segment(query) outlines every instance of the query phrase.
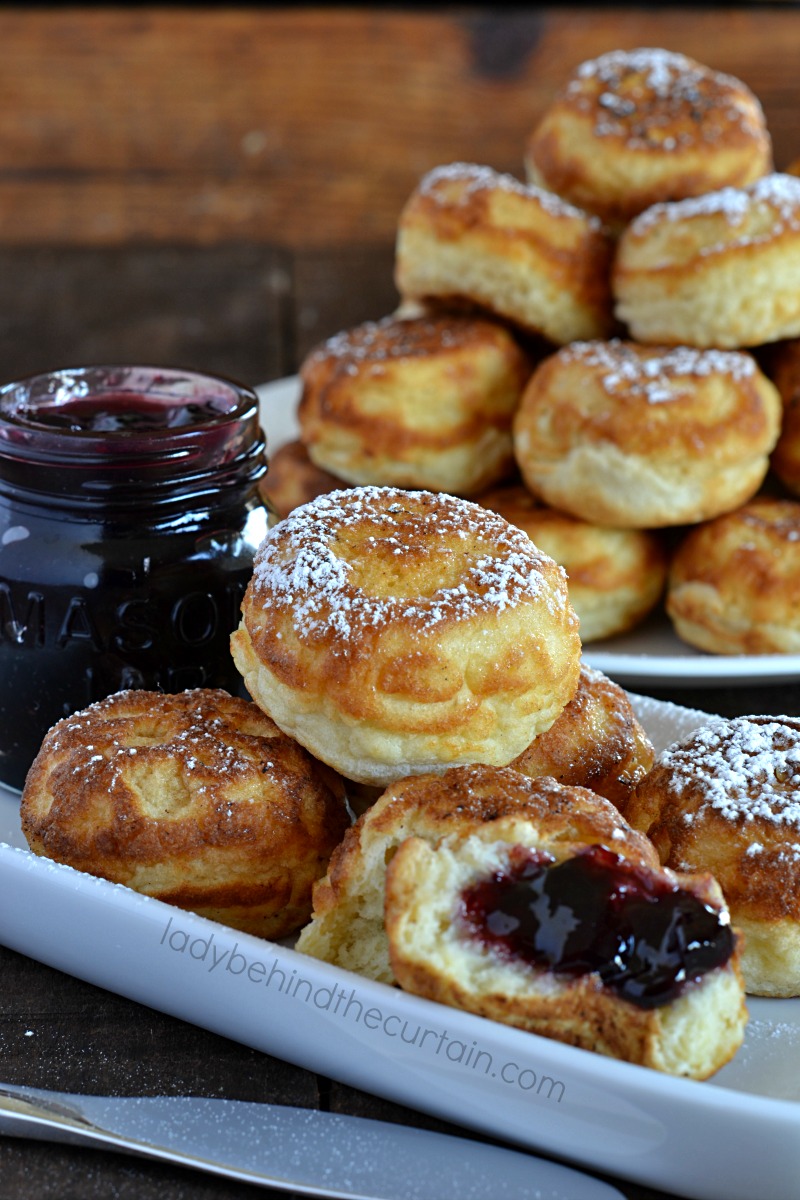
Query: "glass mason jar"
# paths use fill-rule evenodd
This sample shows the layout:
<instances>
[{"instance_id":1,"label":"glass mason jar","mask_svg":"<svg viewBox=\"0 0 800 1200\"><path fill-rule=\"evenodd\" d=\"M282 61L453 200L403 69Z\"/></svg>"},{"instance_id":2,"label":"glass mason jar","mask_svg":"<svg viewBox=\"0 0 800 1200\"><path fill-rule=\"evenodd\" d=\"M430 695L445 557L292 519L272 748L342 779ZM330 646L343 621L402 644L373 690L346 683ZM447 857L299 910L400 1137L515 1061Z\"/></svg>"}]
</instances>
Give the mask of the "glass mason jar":
<instances>
[{"instance_id":1,"label":"glass mason jar","mask_svg":"<svg viewBox=\"0 0 800 1200\"><path fill-rule=\"evenodd\" d=\"M19 790L46 731L60 718L120 689L141 688L173 692L195 687L220 687L242 695L241 679L231 659L228 637L239 621L239 605L252 571L253 556L269 525L257 484L267 468L256 393L231 381L186 371L142 366L91 366L39 375L0 387L0 782Z\"/></svg>"}]
</instances>

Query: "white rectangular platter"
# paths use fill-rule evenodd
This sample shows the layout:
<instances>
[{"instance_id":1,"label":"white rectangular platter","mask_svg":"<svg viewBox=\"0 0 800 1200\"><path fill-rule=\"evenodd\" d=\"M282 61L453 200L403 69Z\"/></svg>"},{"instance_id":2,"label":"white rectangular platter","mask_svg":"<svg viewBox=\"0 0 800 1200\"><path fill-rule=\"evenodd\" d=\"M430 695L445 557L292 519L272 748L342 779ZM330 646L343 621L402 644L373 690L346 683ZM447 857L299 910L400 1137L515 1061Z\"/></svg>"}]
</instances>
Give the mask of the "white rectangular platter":
<instances>
[{"instance_id":1,"label":"white rectangular platter","mask_svg":"<svg viewBox=\"0 0 800 1200\"><path fill-rule=\"evenodd\" d=\"M734 1060L709 1082L684 1081L528 1034L375 983L280 946L239 933L112 884L31 855L19 828L18 797L0 788L0 942L57 969L326 1076L523 1147L698 1200L788 1200L800 1194L800 1000L752 1000L746 1042ZM658 749L709 718L707 714L633 696L635 707Z\"/></svg>"}]
</instances>

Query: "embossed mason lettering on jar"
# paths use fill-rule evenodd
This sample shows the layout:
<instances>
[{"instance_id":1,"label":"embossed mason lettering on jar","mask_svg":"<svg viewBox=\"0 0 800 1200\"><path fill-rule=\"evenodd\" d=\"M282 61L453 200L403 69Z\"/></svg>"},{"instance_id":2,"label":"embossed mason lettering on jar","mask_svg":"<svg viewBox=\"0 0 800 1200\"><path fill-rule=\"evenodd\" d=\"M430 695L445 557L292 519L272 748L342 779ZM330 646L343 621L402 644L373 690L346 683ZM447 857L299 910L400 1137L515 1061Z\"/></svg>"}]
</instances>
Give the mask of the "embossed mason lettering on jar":
<instances>
[{"instance_id":1,"label":"embossed mason lettering on jar","mask_svg":"<svg viewBox=\"0 0 800 1200\"><path fill-rule=\"evenodd\" d=\"M138 366L97 366L38 375L0 388L0 782L19 789L46 731L58 719L122 688L145 688L170 692L202 686L241 692L241 681L230 656L229 635L238 623L240 602L252 571L253 554L267 530L268 519L257 484L267 467L255 393L229 380L184 371Z\"/></svg>"}]
</instances>

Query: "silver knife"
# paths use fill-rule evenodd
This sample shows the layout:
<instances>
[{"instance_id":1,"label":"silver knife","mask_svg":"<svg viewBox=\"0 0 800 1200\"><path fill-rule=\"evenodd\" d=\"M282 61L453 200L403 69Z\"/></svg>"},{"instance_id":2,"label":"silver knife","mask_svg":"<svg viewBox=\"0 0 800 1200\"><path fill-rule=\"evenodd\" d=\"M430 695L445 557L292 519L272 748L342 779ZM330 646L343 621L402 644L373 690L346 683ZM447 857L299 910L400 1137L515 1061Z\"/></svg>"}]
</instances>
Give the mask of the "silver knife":
<instances>
[{"instance_id":1,"label":"silver knife","mask_svg":"<svg viewBox=\"0 0 800 1200\"><path fill-rule=\"evenodd\" d=\"M363 1200L438 1200L453 1195L466 1200L625 1200L618 1190L577 1170L522 1152L474 1140L396 1124L309 1109L221 1099L186 1097L104 1097L55 1092L0 1083L0 1134L106 1149L110 1148L206 1171L215 1175L305 1195Z\"/></svg>"}]
</instances>

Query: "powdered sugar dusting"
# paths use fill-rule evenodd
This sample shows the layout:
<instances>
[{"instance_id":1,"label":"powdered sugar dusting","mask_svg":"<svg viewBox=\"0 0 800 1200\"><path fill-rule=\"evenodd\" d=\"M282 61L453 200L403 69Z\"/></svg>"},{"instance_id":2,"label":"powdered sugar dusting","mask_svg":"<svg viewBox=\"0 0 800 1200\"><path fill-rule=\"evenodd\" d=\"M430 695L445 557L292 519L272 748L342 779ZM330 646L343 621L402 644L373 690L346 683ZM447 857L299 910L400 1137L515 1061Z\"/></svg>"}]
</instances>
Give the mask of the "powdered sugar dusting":
<instances>
[{"instance_id":1,"label":"powdered sugar dusting","mask_svg":"<svg viewBox=\"0 0 800 1200\"><path fill-rule=\"evenodd\" d=\"M447 622L471 620L476 614L495 613L533 601L563 611L567 608L565 575L521 530L476 504L447 495L368 486L328 493L293 511L269 532L256 557L253 582L266 593L265 609L280 603L290 615L295 632L302 638L328 633L345 646L358 628L382 627L394 621L410 621L417 630L426 634ZM403 594L402 586L379 596L360 586L345 544L351 534L358 539L361 553L369 553L369 542L383 562L396 555L401 564L408 553L428 563L456 564L456 581L434 586L429 594Z\"/></svg>"},{"instance_id":2,"label":"powdered sugar dusting","mask_svg":"<svg viewBox=\"0 0 800 1200\"><path fill-rule=\"evenodd\" d=\"M617 50L581 64L567 88L567 95L587 110L594 104L595 118L593 132L597 137L622 136L630 148L642 150L668 150L704 143L712 143L724 137L727 128L735 127L755 138L764 137L765 124L761 107L756 98L740 81L729 75L715 71L681 54L655 48L640 48L629 51Z\"/></svg>"},{"instance_id":3,"label":"powdered sugar dusting","mask_svg":"<svg viewBox=\"0 0 800 1200\"><path fill-rule=\"evenodd\" d=\"M657 765L667 767L671 773L671 786L679 795L687 786L701 787L704 801L697 815L707 806L735 824L765 822L797 837L800 832L800 726L789 717L749 717L727 720L719 719L697 730L686 740L669 747L660 755ZM751 852L758 853L764 848L755 838ZM783 848L785 854L793 843L787 842Z\"/></svg>"},{"instance_id":4,"label":"powdered sugar dusting","mask_svg":"<svg viewBox=\"0 0 800 1200\"><path fill-rule=\"evenodd\" d=\"M391 315L378 320L365 322L355 328L338 332L327 339L309 355L309 364L332 358L340 361L346 373L357 374L363 365L413 357L429 356L436 350L446 351L468 345L476 335L476 319L454 316L443 318L424 317L402 318Z\"/></svg>"},{"instance_id":5,"label":"powdered sugar dusting","mask_svg":"<svg viewBox=\"0 0 800 1200\"><path fill-rule=\"evenodd\" d=\"M148 760L151 754L158 757L166 753L178 764L185 778L196 781L198 793L206 789L201 785L216 773L228 780L249 778L256 765L260 771L263 764L263 748L275 733L273 723L249 703L220 689L196 688L173 694L152 693L141 690L123 689L57 722L48 733L45 744L50 757L56 760L63 756L71 774L86 788L107 789L110 793L127 783L133 758ZM119 820L127 820L125 813L119 813Z\"/></svg>"},{"instance_id":6,"label":"powdered sugar dusting","mask_svg":"<svg viewBox=\"0 0 800 1200\"><path fill-rule=\"evenodd\" d=\"M639 397L652 404L675 400L684 395L686 382L721 375L735 382L752 377L755 372L755 362L748 354L734 351L704 350L681 346L662 349L635 347L616 338L606 342L575 342L560 352L565 361L579 361L590 367L600 369L602 387L612 397L623 395Z\"/></svg>"},{"instance_id":7,"label":"powdered sugar dusting","mask_svg":"<svg viewBox=\"0 0 800 1200\"><path fill-rule=\"evenodd\" d=\"M532 184L525 184L509 174L498 172L487 166L463 162L455 162L436 166L424 176L420 182L418 192L437 202L465 206L479 193L499 189L514 193L536 203L550 215L559 218L580 219L594 229L603 229L600 220L571 204L556 194ZM446 185L451 182L458 182L464 186L455 200Z\"/></svg>"},{"instance_id":8,"label":"powdered sugar dusting","mask_svg":"<svg viewBox=\"0 0 800 1200\"><path fill-rule=\"evenodd\" d=\"M731 237L719 243L706 246L700 251L707 254L730 245L763 242L788 230L800 230L800 178L773 172L745 188L728 187L678 201L654 204L636 217L628 228L633 236L646 236L653 225L666 221L676 221L711 216L724 218ZM769 210L770 221L767 228L754 231L750 219L758 210Z\"/></svg>"},{"instance_id":9,"label":"powdered sugar dusting","mask_svg":"<svg viewBox=\"0 0 800 1200\"><path fill-rule=\"evenodd\" d=\"M695 80L710 72L683 54L662 49L645 47L631 50L615 50L581 64L576 73L579 78L591 77L600 79L607 87L615 84L623 74L630 73L642 74L647 87L662 98L668 97L676 87L688 86L688 81Z\"/></svg>"}]
</instances>

